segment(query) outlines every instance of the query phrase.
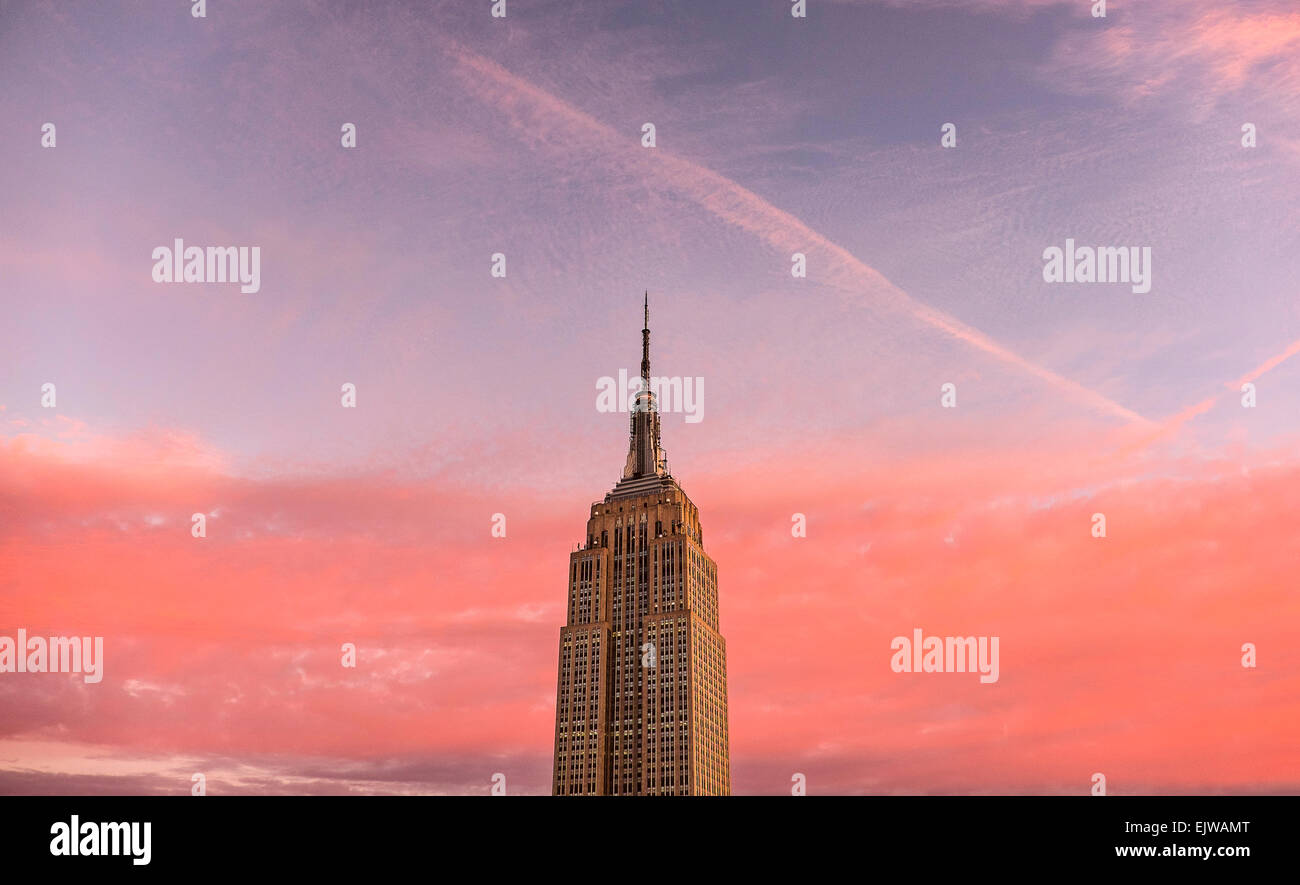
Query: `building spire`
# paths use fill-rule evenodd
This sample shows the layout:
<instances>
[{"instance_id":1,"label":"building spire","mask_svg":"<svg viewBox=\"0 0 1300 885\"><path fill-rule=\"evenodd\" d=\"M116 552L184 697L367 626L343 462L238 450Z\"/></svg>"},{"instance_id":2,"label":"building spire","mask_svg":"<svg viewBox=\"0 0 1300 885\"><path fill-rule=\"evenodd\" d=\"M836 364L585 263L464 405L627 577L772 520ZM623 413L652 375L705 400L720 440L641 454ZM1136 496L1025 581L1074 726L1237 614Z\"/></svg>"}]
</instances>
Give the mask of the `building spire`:
<instances>
[{"instance_id":1,"label":"building spire","mask_svg":"<svg viewBox=\"0 0 1300 885\"><path fill-rule=\"evenodd\" d=\"M643 351L641 367L641 376L647 383L643 389L648 389L648 381L650 377L649 346L649 340L650 336L648 320L648 289L645 294L644 311L643 342Z\"/></svg>"},{"instance_id":2,"label":"building spire","mask_svg":"<svg viewBox=\"0 0 1300 885\"><path fill-rule=\"evenodd\" d=\"M642 333L641 386L631 405L631 419L629 451L622 479L627 479L653 475L663 475L667 473L666 458L660 445L660 418L651 384L650 365L650 335L648 317L648 289L644 297L644 323Z\"/></svg>"}]
</instances>

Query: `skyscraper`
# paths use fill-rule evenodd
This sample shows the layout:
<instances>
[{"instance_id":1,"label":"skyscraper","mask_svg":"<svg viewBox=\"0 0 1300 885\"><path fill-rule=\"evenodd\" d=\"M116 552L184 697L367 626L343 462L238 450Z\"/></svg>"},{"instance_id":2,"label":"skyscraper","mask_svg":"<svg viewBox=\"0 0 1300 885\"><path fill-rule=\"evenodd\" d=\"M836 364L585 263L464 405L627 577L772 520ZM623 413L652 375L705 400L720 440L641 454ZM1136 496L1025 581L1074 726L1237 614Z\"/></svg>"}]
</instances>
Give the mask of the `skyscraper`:
<instances>
[{"instance_id":1,"label":"skyscraper","mask_svg":"<svg viewBox=\"0 0 1300 885\"><path fill-rule=\"evenodd\" d=\"M640 389L632 403L629 450L622 477L604 499L591 505L585 544L570 555L567 621L560 633L553 791L554 795L726 795L730 793L725 641L719 631L716 564L705 552L698 510L669 472L660 440L660 416L650 377L648 295L645 304Z\"/></svg>"}]
</instances>

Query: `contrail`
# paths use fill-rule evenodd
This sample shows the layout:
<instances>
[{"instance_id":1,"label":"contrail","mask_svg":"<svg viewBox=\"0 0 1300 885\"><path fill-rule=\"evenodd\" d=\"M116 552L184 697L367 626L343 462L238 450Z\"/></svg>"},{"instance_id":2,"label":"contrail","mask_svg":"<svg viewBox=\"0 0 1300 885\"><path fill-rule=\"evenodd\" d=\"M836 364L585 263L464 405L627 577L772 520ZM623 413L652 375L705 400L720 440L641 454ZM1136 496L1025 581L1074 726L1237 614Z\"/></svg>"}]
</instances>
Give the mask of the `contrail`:
<instances>
[{"instance_id":1,"label":"contrail","mask_svg":"<svg viewBox=\"0 0 1300 885\"><path fill-rule=\"evenodd\" d=\"M795 217L735 182L707 168L656 149L652 151L637 149L638 161L655 164L670 184L719 218L753 234L782 251L807 251L811 245L837 258L836 276L847 277L836 284L853 292L862 292L864 288L920 321L999 360L1028 373L1105 414L1151 427L1151 421L1101 394L1034 363L999 344L980 331L943 312L920 303L860 259ZM465 83L512 116L527 112L521 101L543 112L523 128L535 136L542 127L560 119L569 130L576 129L617 145L628 145L627 136L484 57L454 43L448 52L463 69ZM500 91L493 95L487 84L494 84Z\"/></svg>"},{"instance_id":2,"label":"contrail","mask_svg":"<svg viewBox=\"0 0 1300 885\"><path fill-rule=\"evenodd\" d=\"M1300 353L1300 340L1296 340L1283 351L1266 360L1254 369L1239 378L1224 385L1224 390L1208 397L1186 408L1162 422L1153 432L1143 437L1121 450L1120 454L1126 455L1146 447L1158 440L1175 432L1190 420L1209 411L1229 392L1240 392L1241 385L1253 382L1292 357Z\"/></svg>"}]
</instances>

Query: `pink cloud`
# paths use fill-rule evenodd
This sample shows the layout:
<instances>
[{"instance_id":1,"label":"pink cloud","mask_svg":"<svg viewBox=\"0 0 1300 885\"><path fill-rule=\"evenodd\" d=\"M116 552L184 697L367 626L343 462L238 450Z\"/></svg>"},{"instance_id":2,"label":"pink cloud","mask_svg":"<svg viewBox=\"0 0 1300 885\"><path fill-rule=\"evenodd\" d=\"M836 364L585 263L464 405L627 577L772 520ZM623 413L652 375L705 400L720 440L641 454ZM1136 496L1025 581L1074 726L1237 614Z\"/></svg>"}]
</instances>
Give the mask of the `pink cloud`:
<instances>
[{"instance_id":1,"label":"pink cloud","mask_svg":"<svg viewBox=\"0 0 1300 885\"><path fill-rule=\"evenodd\" d=\"M1019 454L971 449L960 461L888 454L847 438L800 452L759 452L740 470L685 478L705 517L705 543L719 563L723 632L728 637L732 750L737 792L783 792L797 770L822 792L1082 792L1093 770L1106 772L1116 793L1300 788L1289 736L1300 713L1300 653L1290 640L1300 622L1291 586L1300 466L1221 462L1142 465L1147 476L1116 474L1070 443ZM391 760L421 760L420 790L459 791L499 770L536 792L548 789L556 635L563 616L565 550L595 489L516 494L394 477L248 480L189 463L124 475L115 465L132 443L120 441L109 458L83 462L10 444L0 459L6 510L0 556L10 567L0 605L0 624L41 632L106 636L105 682L90 687L71 677L3 677L2 737L35 753L4 764L0 782L11 786L100 772L105 789L160 789L137 771L114 782L121 759L155 758L162 773L191 759L243 759L256 777L228 771L227 790L333 791L403 789L374 774ZM1000 635L1001 679L987 686L968 674L895 674L888 667L890 639L918 627L938 635ZM213 511L206 540L189 537L189 512ZM489 515L498 508L510 514L508 539L490 538ZM307 776L323 760L335 760L346 776L320 782ZM349 640L360 649L356 670L340 667L340 645ZM1258 670L1239 666L1243 641L1260 647ZM808 538L790 536L792 512L808 516ZM1108 538L1091 537L1092 513L1107 514ZM97 769L75 745L98 747L105 761Z\"/></svg>"},{"instance_id":2,"label":"pink cloud","mask_svg":"<svg viewBox=\"0 0 1300 885\"><path fill-rule=\"evenodd\" d=\"M1128 8L1114 6L1114 20L1095 21L1091 30L1082 30L1059 45L1046 73L1051 81L1067 91L1104 92L1141 100L1159 96L1168 98L1176 85L1180 95L1189 96L1198 115L1203 115L1221 100L1249 85L1252 98L1265 97L1292 109L1300 90L1300 15L1291 4L1222 4L1214 0L1191 0L1179 3L1143 4Z\"/></svg>"}]
</instances>

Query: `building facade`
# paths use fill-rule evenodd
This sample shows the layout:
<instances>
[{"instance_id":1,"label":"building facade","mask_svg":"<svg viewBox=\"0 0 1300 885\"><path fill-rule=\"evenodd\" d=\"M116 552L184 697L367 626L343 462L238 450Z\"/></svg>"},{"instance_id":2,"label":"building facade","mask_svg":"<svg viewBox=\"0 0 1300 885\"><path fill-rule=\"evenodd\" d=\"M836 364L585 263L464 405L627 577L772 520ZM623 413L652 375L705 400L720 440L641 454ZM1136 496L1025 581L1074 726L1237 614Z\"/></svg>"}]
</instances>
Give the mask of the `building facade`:
<instances>
[{"instance_id":1,"label":"building facade","mask_svg":"<svg viewBox=\"0 0 1300 885\"><path fill-rule=\"evenodd\" d=\"M719 631L716 565L705 551L698 510L669 472L660 440L660 418L650 381L648 305L646 298L640 390L632 404L629 451L622 477L603 500L591 505L585 543L570 555L567 622L560 630L553 795L729 795L730 787L725 641Z\"/></svg>"}]
</instances>

